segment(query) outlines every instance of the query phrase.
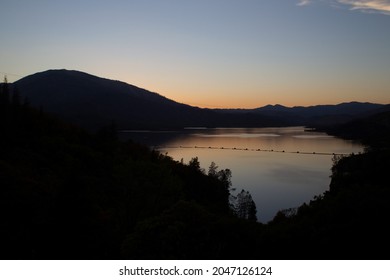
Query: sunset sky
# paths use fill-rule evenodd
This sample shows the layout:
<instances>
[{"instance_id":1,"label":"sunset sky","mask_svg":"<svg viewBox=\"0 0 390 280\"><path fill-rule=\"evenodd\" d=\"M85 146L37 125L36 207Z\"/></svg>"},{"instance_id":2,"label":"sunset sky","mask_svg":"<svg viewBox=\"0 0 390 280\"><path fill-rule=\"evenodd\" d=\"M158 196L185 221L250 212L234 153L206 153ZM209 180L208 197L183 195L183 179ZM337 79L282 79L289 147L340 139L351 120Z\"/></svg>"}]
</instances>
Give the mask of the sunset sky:
<instances>
[{"instance_id":1,"label":"sunset sky","mask_svg":"<svg viewBox=\"0 0 390 280\"><path fill-rule=\"evenodd\" d=\"M51 69L65 69L82 71L98 76L121 81L156 92L176 101L200 107L217 108L253 108L271 104L296 105L335 104L348 101L390 103L390 0L300 0L93 0L0 0L0 74L12 82L30 74Z\"/></svg>"}]
</instances>

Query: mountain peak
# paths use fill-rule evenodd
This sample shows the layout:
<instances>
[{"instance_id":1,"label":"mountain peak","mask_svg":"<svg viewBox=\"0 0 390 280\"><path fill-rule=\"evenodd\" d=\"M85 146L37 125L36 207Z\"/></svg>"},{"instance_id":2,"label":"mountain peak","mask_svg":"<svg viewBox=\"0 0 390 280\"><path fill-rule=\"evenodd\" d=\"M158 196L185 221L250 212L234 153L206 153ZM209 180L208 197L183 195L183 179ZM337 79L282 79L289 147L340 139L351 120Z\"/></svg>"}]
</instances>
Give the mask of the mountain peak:
<instances>
[{"instance_id":1,"label":"mountain peak","mask_svg":"<svg viewBox=\"0 0 390 280\"><path fill-rule=\"evenodd\" d=\"M280 104L276 104L274 105L268 104L268 105L258 108L258 109L273 110L277 110L286 109L289 108Z\"/></svg>"},{"instance_id":2,"label":"mountain peak","mask_svg":"<svg viewBox=\"0 0 390 280\"><path fill-rule=\"evenodd\" d=\"M20 91L22 95L26 96L33 106L37 107L41 107L46 111L60 116L86 127L92 127L97 128L109 124L112 120L116 121L119 127L132 127L147 123L151 116L157 116L164 121L164 114L169 115L168 111L181 110L182 107L191 108L191 106L181 104L160 95L132 85L119 81L103 78L79 71L75 70L59 69L51 69L27 76L13 83ZM173 120L169 119L168 123Z\"/></svg>"}]
</instances>

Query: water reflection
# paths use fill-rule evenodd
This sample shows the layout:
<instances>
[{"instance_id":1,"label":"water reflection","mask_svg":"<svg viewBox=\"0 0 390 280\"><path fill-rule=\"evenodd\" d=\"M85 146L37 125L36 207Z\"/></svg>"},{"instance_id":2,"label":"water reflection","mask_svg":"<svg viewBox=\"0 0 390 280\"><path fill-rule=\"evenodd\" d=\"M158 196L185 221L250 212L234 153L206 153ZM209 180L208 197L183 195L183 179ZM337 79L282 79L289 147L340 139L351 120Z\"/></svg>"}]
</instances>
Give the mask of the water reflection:
<instances>
[{"instance_id":1,"label":"water reflection","mask_svg":"<svg viewBox=\"0 0 390 280\"><path fill-rule=\"evenodd\" d=\"M250 191L258 209L258 219L262 222L267 222L271 220L278 210L299 206L328 189L330 180L330 170L332 163L332 154L344 154L357 153L363 150L362 146L352 142L332 137L322 133L307 131L302 127L287 127L283 128L188 129L183 131L147 132L143 131L121 133L122 138L130 138L134 140L156 148L176 160L187 162L192 158L197 156L203 168L207 170L211 162L215 162L220 168L229 168L232 172L232 182L237 191L244 189Z\"/></svg>"}]
</instances>

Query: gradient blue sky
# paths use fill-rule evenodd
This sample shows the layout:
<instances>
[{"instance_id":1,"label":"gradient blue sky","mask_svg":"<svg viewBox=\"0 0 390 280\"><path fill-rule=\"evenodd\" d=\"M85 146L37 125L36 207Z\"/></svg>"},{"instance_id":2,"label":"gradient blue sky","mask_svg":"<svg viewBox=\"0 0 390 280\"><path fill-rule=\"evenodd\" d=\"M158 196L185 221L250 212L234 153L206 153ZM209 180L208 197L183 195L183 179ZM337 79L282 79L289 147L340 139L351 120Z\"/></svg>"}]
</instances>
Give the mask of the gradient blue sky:
<instances>
[{"instance_id":1,"label":"gradient blue sky","mask_svg":"<svg viewBox=\"0 0 390 280\"><path fill-rule=\"evenodd\" d=\"M51 69L79 70L102 77L123 81L158 93L176 101L201 107L222 108L254 108L269 104L297 105L332 104L348 101L364 101L390 104L390 1L317 0L109 0L0 0L0 74L12 82L30 74Z\"/></svg>"}]
</instances>

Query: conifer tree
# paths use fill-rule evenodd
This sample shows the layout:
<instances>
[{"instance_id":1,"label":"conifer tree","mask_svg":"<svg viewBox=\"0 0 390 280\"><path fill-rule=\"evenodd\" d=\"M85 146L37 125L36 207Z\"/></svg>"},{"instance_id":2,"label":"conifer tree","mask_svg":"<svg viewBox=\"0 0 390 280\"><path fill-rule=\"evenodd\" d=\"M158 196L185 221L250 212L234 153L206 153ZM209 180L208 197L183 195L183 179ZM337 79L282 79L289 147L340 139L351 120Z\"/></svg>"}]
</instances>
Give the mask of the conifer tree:
<instances>
[{"instance_id":1,"label":"conifer tree","mask_svg":"<svg viewBox=\"0 0 390 280\"><path fill-rule=\"evenodd\" d=\"M236 203L235 207L236 215L240 218L250 220L257 221L257 216L256 218L257 211L255 202L253 200L251 194L247 191L243 190L237 195L236 199Z\"/></svg>"},{"instance_id":2,"label":"conifer tree","mask_svg":"<svg viewBox=\"0 0 390 280\"><path fill-rule=\"evenodd\" d=\"M1 85L0 90L0 103L2 107L4 106L6 107L9 103L9 88L8 81L6 76L4 76L4 81Z\"/></svg>"}]
</instances>

